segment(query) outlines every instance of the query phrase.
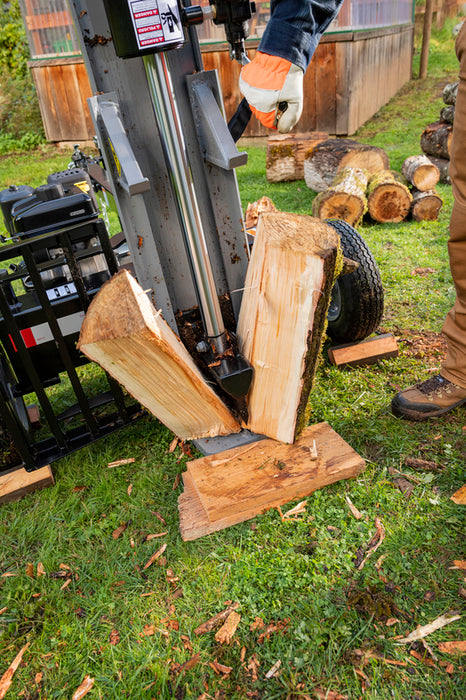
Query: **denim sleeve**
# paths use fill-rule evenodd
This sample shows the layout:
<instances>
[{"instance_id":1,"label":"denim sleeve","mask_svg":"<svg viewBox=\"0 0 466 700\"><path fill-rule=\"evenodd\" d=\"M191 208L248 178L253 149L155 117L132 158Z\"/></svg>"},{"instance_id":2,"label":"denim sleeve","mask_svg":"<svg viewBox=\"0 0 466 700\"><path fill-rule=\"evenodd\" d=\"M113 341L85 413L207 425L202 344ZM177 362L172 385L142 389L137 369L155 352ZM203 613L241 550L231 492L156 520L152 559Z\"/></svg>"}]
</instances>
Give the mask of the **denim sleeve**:
<instances>
[{"instance_id":1,"label":"denim sleeve","mask_svg":"<svg viewBox=\"0 0 466 700\"><path fill-rule=\"evenodd\" d=\"M306 70L323 33L337 14L344 0L271 0L271 16L259 45L259 51L286 59Z\"/></svg>"}]
</instances>

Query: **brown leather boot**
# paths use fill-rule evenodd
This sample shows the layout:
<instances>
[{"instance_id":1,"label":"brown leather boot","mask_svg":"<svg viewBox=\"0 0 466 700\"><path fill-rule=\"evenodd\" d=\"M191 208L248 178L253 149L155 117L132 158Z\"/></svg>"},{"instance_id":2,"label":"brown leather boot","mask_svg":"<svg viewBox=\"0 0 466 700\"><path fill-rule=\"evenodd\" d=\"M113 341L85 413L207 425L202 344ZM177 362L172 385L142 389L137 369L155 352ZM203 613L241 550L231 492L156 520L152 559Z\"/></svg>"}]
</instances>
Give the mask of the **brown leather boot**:
<instances>
[{"instance_id":1,"label":"brown leather boot","mask_svg":"<svg viewBox=\"0 0 466 700\"><path fill-rule=\"evenodd\" d=\"M400 392L393 398L391 406L394 414L412 420L422 421L432 417L440 416L456 407L466 403L466 389L458 386L440 375L436 375L431 378L408 388Z\"/></svg>"}]
</instances>

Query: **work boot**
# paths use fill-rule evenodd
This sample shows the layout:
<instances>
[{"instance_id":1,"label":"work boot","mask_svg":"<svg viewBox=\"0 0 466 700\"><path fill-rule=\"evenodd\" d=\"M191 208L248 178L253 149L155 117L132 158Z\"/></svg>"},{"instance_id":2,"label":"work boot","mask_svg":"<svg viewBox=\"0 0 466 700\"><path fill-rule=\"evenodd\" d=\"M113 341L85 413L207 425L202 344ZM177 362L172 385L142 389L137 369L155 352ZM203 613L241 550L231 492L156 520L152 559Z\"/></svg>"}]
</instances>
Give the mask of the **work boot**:
<instances>
[{"instance_id":1,"label":"work boot","mask_svg":"<svg viewBox=\"0 0 466 700\"><path fill-rule=\"evenodd\" d=\"M436 375L431 378L408 388L398 393L392 400L392 410L395 415L418 421L442 415L456 407L466 403L466 388L462 388L440 375Z\"/></svg>"}]
</instances>

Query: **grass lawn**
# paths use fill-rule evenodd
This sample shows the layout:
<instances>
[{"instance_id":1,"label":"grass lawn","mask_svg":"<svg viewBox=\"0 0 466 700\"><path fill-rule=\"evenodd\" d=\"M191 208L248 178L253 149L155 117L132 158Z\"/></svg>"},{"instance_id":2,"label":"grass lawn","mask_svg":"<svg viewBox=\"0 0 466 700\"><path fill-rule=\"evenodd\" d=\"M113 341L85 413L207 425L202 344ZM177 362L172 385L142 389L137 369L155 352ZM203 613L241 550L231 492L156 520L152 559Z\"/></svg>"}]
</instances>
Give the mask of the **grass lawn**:
<instances>
[{"instance_id":1,"label":"grass lawn","mask_svg":"<svg viewBox=\"0 0 466 700\"><path fill-rule=\"evenodd\" d=\"M465 640L465 508L449 499L466 481L466 411L460 408L440 420L417 424L395 418L388 409L394 392L437 371L445 353L439 329L454 298L446 246L452 199L450 186L440 185L444 206L438 221L383 226L365 223L359 228L378 262L385 288L385 311L380 330L399 337L400 356L363 369L340 370L330 365L323 354L311 400L311 422L327 421L368 463L360 477L322 489L309 496L305 512L296 520L282 521L275 509L240 525L190 543L180 540L178 514L179 477L188 458L180 445L170 451L173 435L156 420L149 417L54 464L55 486L0 508L0 678L21 648L29 643L6 697L33 699L70 698L87 675L94 680L89 699L254 698L297 700L301 698L434 699L465 698L464 656L445 652L442 642ZM419 135L428 123L438 120L443 85L455 79L457 68L450 25L432 38L428 79L412 81L355 135L355 139L385 147L396 170L407 156L419 153ZM237 173L244 206L267 193L280 210L310 213L313 195L302 182L269 185L265 176L265 148L249 148L249 165ZM0 158L0 190L10 184L43 184L48 173L66 166L70 156L43 147L33 152ZM217 644L214 631L198 636L193 630L232 602L238 602L241 621L230 645ZM458 613L463 607L463 616L411 645L396 641L444 614ZM379 520L386 534L382 544L359 570L354 561L375 534ZM165 543L167 548L154 564L144 569L145 562ZM108 462L134 456L134 463L108 469ZM428 462L423 471L414 470L410 457ZM348 507L347 496L363 515L357 520ZM278 661L282 665L269 679L265 675ZM418 268L431 268L427 274L416 274Z\"/></svg>"}]
</instances>

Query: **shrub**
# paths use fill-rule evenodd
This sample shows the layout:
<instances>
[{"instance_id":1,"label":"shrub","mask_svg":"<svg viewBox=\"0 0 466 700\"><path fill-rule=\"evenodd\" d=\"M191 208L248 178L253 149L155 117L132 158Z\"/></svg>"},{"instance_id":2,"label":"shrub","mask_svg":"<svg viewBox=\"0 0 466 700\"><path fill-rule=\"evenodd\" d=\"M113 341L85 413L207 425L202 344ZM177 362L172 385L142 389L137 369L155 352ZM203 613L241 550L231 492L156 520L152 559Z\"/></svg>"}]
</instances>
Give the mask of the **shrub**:
<instances>
[{"instance_id":1,"label":"shrub","mask_svg":"<svg viewBox=\"0 0 466 700\"><path fill-rule=\"evenodd\" d=\"M0 147L2 154L16 148L26 149L33 147L44 140L44 132L39 107L38 99L34 84L27 66L29 55L25 32L19 7L18 0L7 3L1 1L0 8L0 128L1 132Z\"/></svg>"}]
</instances>

